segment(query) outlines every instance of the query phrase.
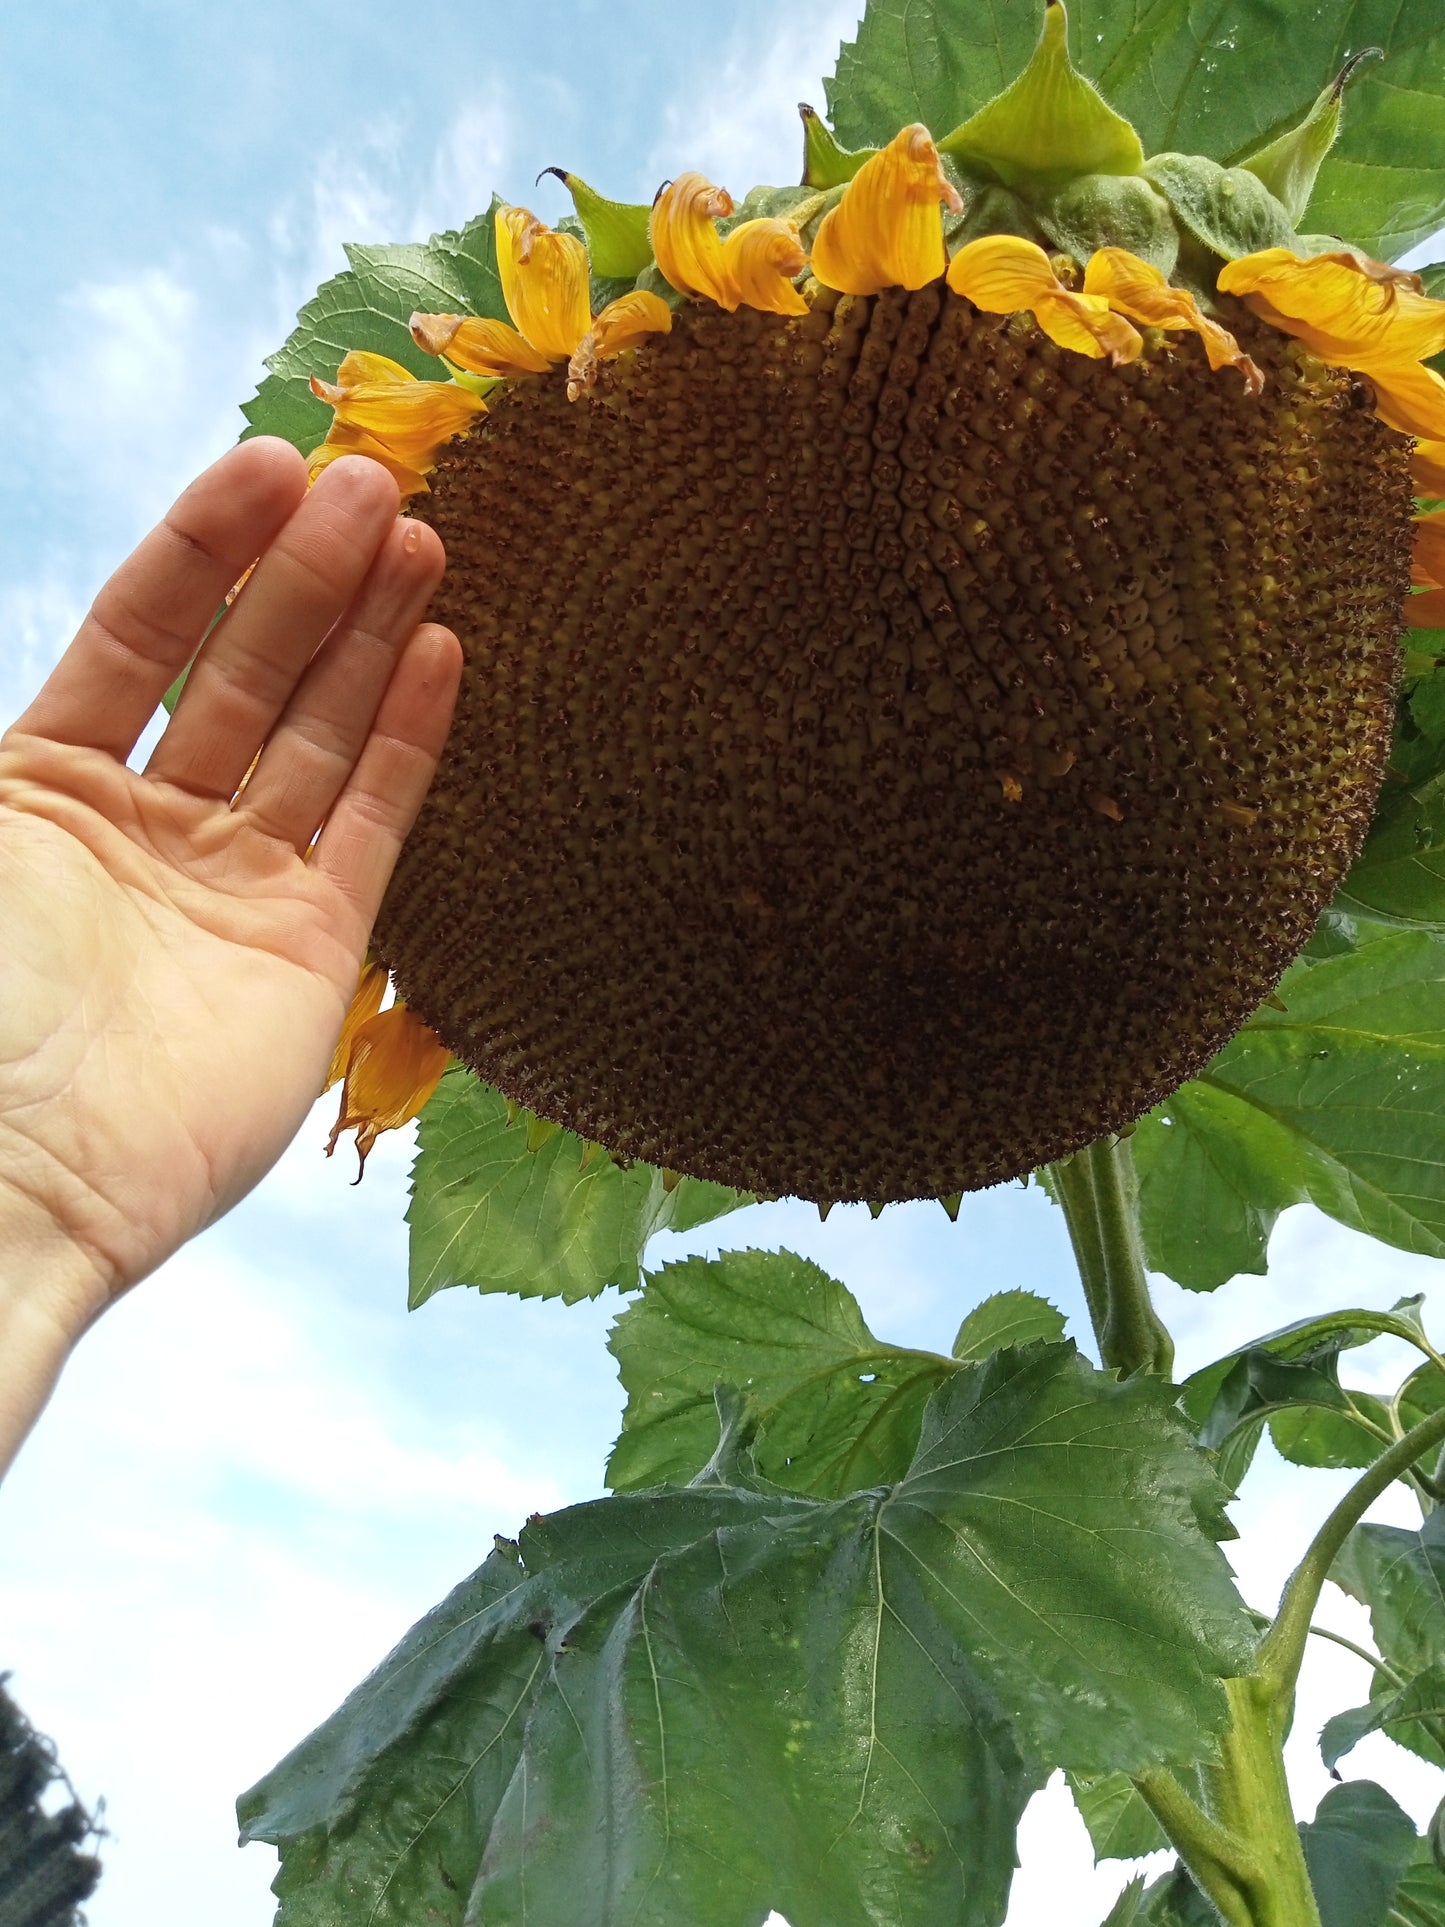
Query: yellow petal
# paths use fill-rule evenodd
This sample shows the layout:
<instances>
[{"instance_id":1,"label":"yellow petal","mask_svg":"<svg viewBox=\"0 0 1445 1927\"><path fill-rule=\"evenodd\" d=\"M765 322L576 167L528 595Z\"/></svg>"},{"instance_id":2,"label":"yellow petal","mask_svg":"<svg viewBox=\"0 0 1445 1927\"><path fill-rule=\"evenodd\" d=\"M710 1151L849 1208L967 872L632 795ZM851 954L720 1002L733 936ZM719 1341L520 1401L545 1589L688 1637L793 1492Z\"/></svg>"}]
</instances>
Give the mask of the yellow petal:
<instances>
[{"instance_id":1,"label":"yellow petal","mask_svg":"<svg viewBox=\"0 0 1445 1927\"><path fill-rule=\"evenodd\" d=\"M398 459L378 440L362 431L342 425L333 427L326 440L308 456L308 485L314 483L321 472L333 461L344 455L361 455L378 462L393 476L404 500L415 494L429 492L429 484L421 471Z\"/></svg>"},{"instance_id":2,"label":"yellow petal","mask_svg":"<svg viewBox=\"0 0 1445 1927\"><path fill-rule=\"evenodd\" d=\"M1265 318L1300 339L1322 359L1340 366L1359 367L1364 360L1396 366L1418 362L1445 349L1445 303L1429 299L1389 270L1372 271L1378 264L1363 265L1354 255L1336 253L1305 259L1286 249L1269 249L1226 264L1217 281L1221 291L1241 295L1252 308L1260 296L1271 311Z\"/></svg>"},{"instance_id":3,"label":"yellow petal","mask_svg":"<svg viewBox=\"0 0 1445 1927\"><path fill-rule=\"evenodd\" d=\"M354 1128L361 1167L381 1131L398 1128L417 1116L437 1087L448 1060L448 1052L432 1031L399 1002L358 1025L347 1064L339 1116L326 1148L330 1157L341 1133Z\"/></svg>"},{"instance_id":4,"label":"yellow petal","mask_svg":"<svg viewBox=\"0 0 1445 1927\"><path fill-rule=\"evenodd\" d=\"M1438 510L1415 518L1412 557L1412 578L1417 587L1445 588L1445 510Z\"/></svg>"},{"instance_id":5,"label":"yellow petal","mask_svg":"<svg viewBox=\"0 0 1445 1927\"><path fill-rule=\"evenodd\" d=\"M1345 365L1354 367L1369 379L1375 391L1375 414L1387 425L1403 433L1434 442L1445 440L1445 380L1434 370L1417 363L1401 366L1354 362Z\"/></svg>"},{"instance_id":6,"label":"yellow petal","mask_svg":"<svg viewBox=\"0 0 1445 1927\"><path fill-rule=\"evenodd\" d=\"M672 313L666 302L650 291L637 290L616 299L603 309L570 359L568 366L568 398L574 401L595 383L597 366L600 361L613 358L638 344L650 334L671 332Z\"/></svg>"},{"instance_id":7,"label":"yellow petal","mask_svg":"<svg viewBox=\"0 0 1445 1927\"><path fill-rule=\"evenodd\" d=\"M589 270L585 245L574 236L552 232L523 207L500 209L496 218L497 262L504 298L515 325L534 350L552 360L569 358L591 325Z\"/></svg>"},{"instance_id":8,"label":"yellow petal","mask_svg":"<svg viewBox=\"0 0 1445 1927\"><path fill-rule=\"evenodd\" d=\"M1202 314L1190 293L1170 285L1160 269L1119 248L1105 248L1095 251L1085 270L1084 294L1102 296L1113 311L1145 325L1169 330L1188 329L1200 335L1211 370L1231 365L1241 372L1248 393L1257 395L1263 387L1264 375L1229 331Z\"/></svg>"},{"instance_id":9,"label":"yellow petal","mask_svg":"<svg viewBox=\"0 0 1445 1927\"><path fill-rule=\"evenodd\" d=\"M953 259L948 268L948 286L985 311L1003 313L1030 310L1046 334L1060 345L1093 358L1108 357L1117 364L1138 358L1143 339L1125 318L1112 312L1103 295L1074 293L1059 280L1042 248L1017 236L1000 235L981 238L966 245Z\"/></svg>"},{"instance_id":10,"label":"yellow petal","mask_svg":"<svg viewBox=\"0 0 1445 1927\"><path fill-rule=\"evenodd\" d=\"M421 473L433 466L436 451L473 421L486 408L480 398L455 383L419 381L403 370L404 378L365 379L353 384L329 384L312 377L311 390L335 408L335 423L327 442L338 442L337 428L361 430L381 445L393 459Z\"/></svg>"},{"instance_id":11,"label":"yellow petal","mask_svg":"<svg viewBox=\"0 0 1445 1927\"><path fill-rule=\"evenodd\" d=\"M405 366L383 355L363 350L352 350L347 353L337 372L337 385L344 390L363 384L388 384L401 386L414 382L417 378Z\"/></svg>"},{"instance_id":12,"label":"yellow petal","mask_svg":"<svg viewBox=\"0 0 1445 1927\"><path fill-rule=\"evenodd\" d=\"M357 986L347 1011L323 1089L328 1091L345 1076L353 1045L359 1028L379 1011L388 981L388 973L382 965L369 960L362 965Z\"/></svg>"},{"instance_id":13,"label":"yellow petal","mask_svg":"<svg viewBox=\"0 0 1445 1927\"><path fill-rule=\"evenodd\" d=\"M1417 494L1431 499L1445 499L1445 440L1420 440L1413 451L1410 467Z\"/></svg>"},{"instance_id":14,"label":"yellow petal","mask_svg":"<svg viewBox=\"0 0 1445 1927\"><path fill-rule=\"evenodd\" d=\"M813 273L829 287L848 294L871 295L890 285L916 290L942 275L947 266L939 204L959 213L962 199L944 175L934 142L922 123L905 127L890 144L862 166L820 224L813 245Z\"/></svg>"},{"instance_id":15,"label":"yellow petal","mask_svg":"<svg viewBox=\"0 0 1445 1927\"><path fill-rule=\"evenodd\" d=\"M439 355L468 372L486 376L512 377L546 372L553 364L547 356L537 351L518 331L506 323L490 318L413 314L410 325L413 337L426 352Z\"/></svg>"},{"instance_id":16,"label":"yellow petal","mask_svg":"<svg viewBox=\"0 0 1445 1927\"><path fill-rule=\"evenodd\" d=\"M797 226L786 218L770 217L744 222L730 232L722 244L723 269L733 298L723 304L731 310L742 304L757 310L787 315L807 314L807 304L793 282L808 263Z\"/></svg>"},{"instance_id":17,"label":"yellow petal","mask_svg":"<svg viewBox=\"0 0 1445 1927\"><path fill-rule=\"evenodd\" d=\"M726 305L729 287L723 261L723 247L714 222L733 213L732 196L695 171L680 175L659 193L650 215L649 236L658 267L666 280L681 293L708 297Z\"/></svg>"}]
</instances>

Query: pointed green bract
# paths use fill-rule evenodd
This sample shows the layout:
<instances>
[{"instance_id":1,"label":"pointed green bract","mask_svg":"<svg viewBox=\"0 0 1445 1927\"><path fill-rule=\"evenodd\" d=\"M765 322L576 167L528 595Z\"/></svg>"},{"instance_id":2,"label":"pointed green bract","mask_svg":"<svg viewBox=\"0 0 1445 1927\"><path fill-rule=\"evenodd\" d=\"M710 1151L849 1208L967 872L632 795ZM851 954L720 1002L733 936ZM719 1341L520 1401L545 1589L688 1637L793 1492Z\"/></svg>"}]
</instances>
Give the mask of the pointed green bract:
<instances>
[{"instance_id":1,"label":"pointed green bract","mask_svg":"<svg viewBox=\"0 0 1445 1927\"><path fill-rule=\"evenodd\" d=\"M1298 226L1309 202L1322 164L1336 141L1340 127L1344 86L1363 60L1381 55L1381 49L1373 48L1356 55L1322 93L1301 123L1240 163L1258 178L1284 207L1292 223Z\"/></svg>"},{"instance_id":2,"label":"pointed green bract","mask_svg":"<svg viewBox=\"0 0 1445 1927\"><path fill-rule=\"evenodd\" d=\"M799 111L804 131L803 185L822 190L845 184L853 178L864 163L878 152L877 147L848 150L841 147L820 115L808 103L800 103Z\"/></svg>"},{"instance_id":3,"label":"pointed green bract","mask_svg":"<svg viewBox=\"0 0 1445 1927\"><path fill-rule=\"evenodd\" d=\"M553 166L542 171L559 179L571 196L587 244L592 274L602 280L633 280L652 259L649 231L650 208L646 205L621 203L602 196L578 175Z\"/></svg>"},{"instance_id":4,"label":"pointed green bract","mask_svg":"<svg viewBox=\"0 0 1445 1927\"><path fill-rule=\"evenodd\" d=\"M1042 36L1029 65L1013 84L939 143L940 150L967 164L985 167L1007 185L1064 180L1088 173L1132 175L1139 172L1145 158L1138 136L1131 124L1111 109L1093 85L1075 70L1067 49L1067 17L1061 0L1048 0Z\"/></svg>"}]
</instances>

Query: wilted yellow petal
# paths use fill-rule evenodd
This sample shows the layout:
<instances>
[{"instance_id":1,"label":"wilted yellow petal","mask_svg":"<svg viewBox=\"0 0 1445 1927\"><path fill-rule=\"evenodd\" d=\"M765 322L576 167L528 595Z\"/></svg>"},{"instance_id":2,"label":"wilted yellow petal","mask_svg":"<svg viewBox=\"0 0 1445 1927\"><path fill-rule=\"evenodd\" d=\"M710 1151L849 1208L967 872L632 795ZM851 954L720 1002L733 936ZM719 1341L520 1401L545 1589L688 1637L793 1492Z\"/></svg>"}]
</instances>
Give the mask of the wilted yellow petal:
<instances>
[{"instance_id":1,"label":"wilted yellow petal","mask_svg":"<svg viewBox=\"0 0 1445 1927\"><path fill-rule=\"evenodd\" d=\"M1445 588L1445 510L1438 510L1415 518L1412 557L1412 579L1416 585L1429 588Z\"/></svg>"},{"instance_id":2,"label":"wilted yellow petal","mask_svg":"<svg viewBox=\"0 0 1445 1927\"><path fill-rule=\"evenodd\" d=\"M1410 627L1430 629L1445 628L1445 589L1434 589L1421 594L1411 596L1406 599L1404 610L1405 620Z\"/></svg>"},{"instance_id":3,"label":"wilted yellow petal","mask_svg":"<svg viewBox=\"0 0 1445 1927\"><path fill-rule=\"evenodd\" d=\"M1417 495L1437 499L1445 499L1445 440L1419 440L1412 454L1410 467Z\"/></svg>"},{"instance_id":4,"label":"wilted yellow petal","mask_svg":"<svg viewBox=\"0 0 1445 1927\"><path fill-rule=\"evenodd\" d=\"M568 363L568 398L574 401L596 382L597 362L612 358L637 345L650 334L671 332L672 313L666 302L650 291L636 290L609 303L594 320L592 327L574 352Z\"/></svg>"},{"instance_id":5,"label":"wilted yellow petal","mask_svg":"<svg viewBox=\"0 0 1445 1927\"><path fill-rule=\"evenodd\" d=\"M1387 425L1403 433L1434 442L1445 441L1445 380L1434 370L1419 363L1400 366L1351 362L1346 364L1369 378L1375 392L1375 414Z\"/></svg>"},{"instance_id":6,"label":"wilted yellow petal","mask_svg":"<svg viewBox=\"0 0 1445 1927\"><path fill-rule=\"evenodd\" d=\"M813 244L812 265L815 276L832 289L855 295L870 295L892 285L914 290L941 276L947 266L939 204L959 213L962 199L944 174L934 142L923 124L912 124L862 166L820 224Z\"/></svg>"},{"instance_id":7,"label":"wilted yellow petal","mask_svg":"<svg viewBox=\"0 0 1445 1927\"><path fill-rule=\"evenodd\" d=\"M323 1089L328 1090L344 1078L358 1030L367 1021L378 1013L388 981L388 973L383 965L367 960L360 971L357 986L347 1011Z\"/></svg>"},{"instance_id":8,"label":"wilted yellow petal","mask_svg":"<svg viewBox=\"0 0 1445 1927\"><path fill-rule=\"evenodd\" d=\"M326 1148L330 1157L342 1132L354 1128L362 1168L376 1138L384 1130L398 1128L417 1116L436 1088L448 1061L448 1052L432 1031L399 1002L358 1025L345 1071L340 1113Z\"/></svg>"},{"instance_id":9,"label":"wilted yellow petal","mask_svg":"<svg viewBox=\"0 0 1445 1927\"><path fill-rule=\"evenodd\" d=\"M496 319L422 314L413 314L410 324L413 337L426 352L440 356L466 371L485 376L508 377L544 373L553 365L550 359L531 345L515 328Z\"/></svg>"},{"instance_id":10,"label":"wilted yellow petal","mask_svg":"<svg viewBox=\"0 0 1445 1927\"><path fill-rule=\"evenodd\" d=\"M1221 291L1241 295L1252 308L1260 298L1269 307L1265 319L1300 339L1323 361L1362 369L1365 362L1392 367L1415 363L1445 349L1445 302L1430 300L1390 270L1384 279L1351 255L1339 252L1305 259L1286 249L1271 249L1227 263L1217 279Z\"/></svg>"},{"instance_id":11,"label":"wilted yellow petal","mask_svg":"<svg viewBox=\"0 0 1445 1927\"><path fill-rule=\"evenodd\" d=\"M327 437L308 457L308 484L312 483L331 462L344 455L360 455L377 462L393 476L404 500L417 493L429 492L429 485L424 474L407 462L400 461L377 439L361 430L335 424Z\"/></svg>"},{"instance_id":12,"label":"wilted yellow petal","mask_svg":"<svg viewBox=\"0 0 1445 1927\"><path fill-rule=\"evenodd\" d=\"M658 267L666 280L682 294L705 296L726 304L728 284L723 262L723 246L714 222L733 213L732 196L693 170L680 175L659 193L650 215L649 236Z\"/></svg>"},{"instance_id":13,"label":"wilted yellow petal","mask_svg":"<svg viewBox=\"0 0 1445 1927\"><path fill-rule=\"evenodd\" d=\"M362 350L352 350L347 353L337 372L336 386L345 391L364 384L404 386L417 380L412 372L400 363L380 354Z\"/></svg>"},{"instance_id":14,"label":"wilted yellow petal","mask_svg":"<svg viewBox=\"0 0 1445 1927\"><path fill-rule=\"evenodd\" d=\"M552 232L523 207L500 209L496 218L497 262L504 298L515 325L534 350L552 360L569 358L591 325L589 269L585 245L574 236Z\"/></svg>"},{"instance_id":15,"label":"wilted yellow petal","mask_svg":"<svg viewBox=\"0 0 1445 1927\"><path fill-rule=\"evenodd\" d=\"M807 314L807 303L793 283L808 262L796 225L783 217L767 217L740 223L722 242L723 269L731 298L722 304L731 310L742 304L753 309L787 315Z\"/></svg>"},{"instance_id":16,"label":"wilted yellow petal","mask_svg":"<svg viewBox=\"0 0 1445 1927\"><path fill-rule=\"evenodd\" d=\"M342 442L336 430L346 428L362 431L379 443L392 459L421 473L433 466L436 451L475 419L486 408L481 399L453 382L421 382L402 369L400 381L393 374L347 383L330 384L311 377L312 391L335 408L335 422L327 443Z\"/></svg>"},{"instance_id":17,"label":"wilted yellow petal","mask_svg":"<svg viewBox=\"0 0 1445 1927\"><path fill-rule=\"evenodd\" d=\"M1192 294L1171 285L1159 269L1124 250L1110 247L1096 250L1085 269L1083 293L1102 296L1113 311L1137 322L1167 330L1188 329L1200 335L1211 370L1230 365L1241 372L1248 393L1257 395L1263 387L1264 375L1227 329L1202 314Z\"/></svg>"},{"instance_id":18,"label":"wilted yellow petal","mask_svg":"<svg viewBox=\"0 0 1445 1927\"><path fill-rule=\"evenodd\" d=\"M1142 336L1121 316L1112 312L1103 295L1072 292L1059 280L1042 248L1017 236L988 236L969 243L955 255L948 268L948 286L985 311L1003 313L1030 310L1045 333L1060 345L1093 358L1109 357L1116 364L1136 359L1142 348Z\"/></svg>"}]
</instances>

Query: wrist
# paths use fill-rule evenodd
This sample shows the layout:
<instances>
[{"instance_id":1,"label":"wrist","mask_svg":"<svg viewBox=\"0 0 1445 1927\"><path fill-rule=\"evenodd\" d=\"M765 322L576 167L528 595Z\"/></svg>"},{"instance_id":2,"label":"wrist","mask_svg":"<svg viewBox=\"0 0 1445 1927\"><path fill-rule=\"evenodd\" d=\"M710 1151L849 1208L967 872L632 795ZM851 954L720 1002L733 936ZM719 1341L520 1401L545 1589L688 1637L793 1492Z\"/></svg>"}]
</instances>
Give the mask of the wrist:
<instances>
[{"instance_id":1,"label":"wrist","mask_svg":"<svg viewBox=\"0 0 1445 1927\"><path fill-rule=\"evenodd\" d=\"M4 1471L50 1396L62 1368L76 1342L110 1300L102 1267L48 1217L42 1207L25 1198L0 1176L0 1475Z\"/></svg>"}]
</instances>

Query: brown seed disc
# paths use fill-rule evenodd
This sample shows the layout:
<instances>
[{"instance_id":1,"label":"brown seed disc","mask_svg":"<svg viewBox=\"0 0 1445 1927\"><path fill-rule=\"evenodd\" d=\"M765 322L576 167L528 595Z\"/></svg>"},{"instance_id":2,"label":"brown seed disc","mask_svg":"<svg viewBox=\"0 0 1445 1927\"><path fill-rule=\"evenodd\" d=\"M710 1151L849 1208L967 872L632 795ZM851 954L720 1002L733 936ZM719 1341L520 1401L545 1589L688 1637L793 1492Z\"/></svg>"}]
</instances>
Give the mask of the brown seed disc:
<instances>
[{"instance_id":1,"label":"brown seed disc","mask_svg":"<svg viewBox=\"0 0 1445 1927\"><path fill-rule=\"evenodd\" d=\"M516 1100L617 1152L766 1193L881 1200L948 1193L1006 1180L1129 1122L1197 1070L1262 1000L1306 938L1364 836L1388 747L1411 526L1405 440L1375 420L1363 385L1243 315L1239 330L1268 379L1255 400L1234 370L1211 373L1197 337L1149 335L1141 362L1119 369L1055 348L1026 316L990 317L937 287L857 301L821 293L806 319L694 309L569 406L560 377L513 384L478 428L444 454L422 514L445 538L450 564L434 613L462 636L468 668L445 762L398 868L375 938L403 993L457 1054Z\"/></svg>"}]
</instances>

